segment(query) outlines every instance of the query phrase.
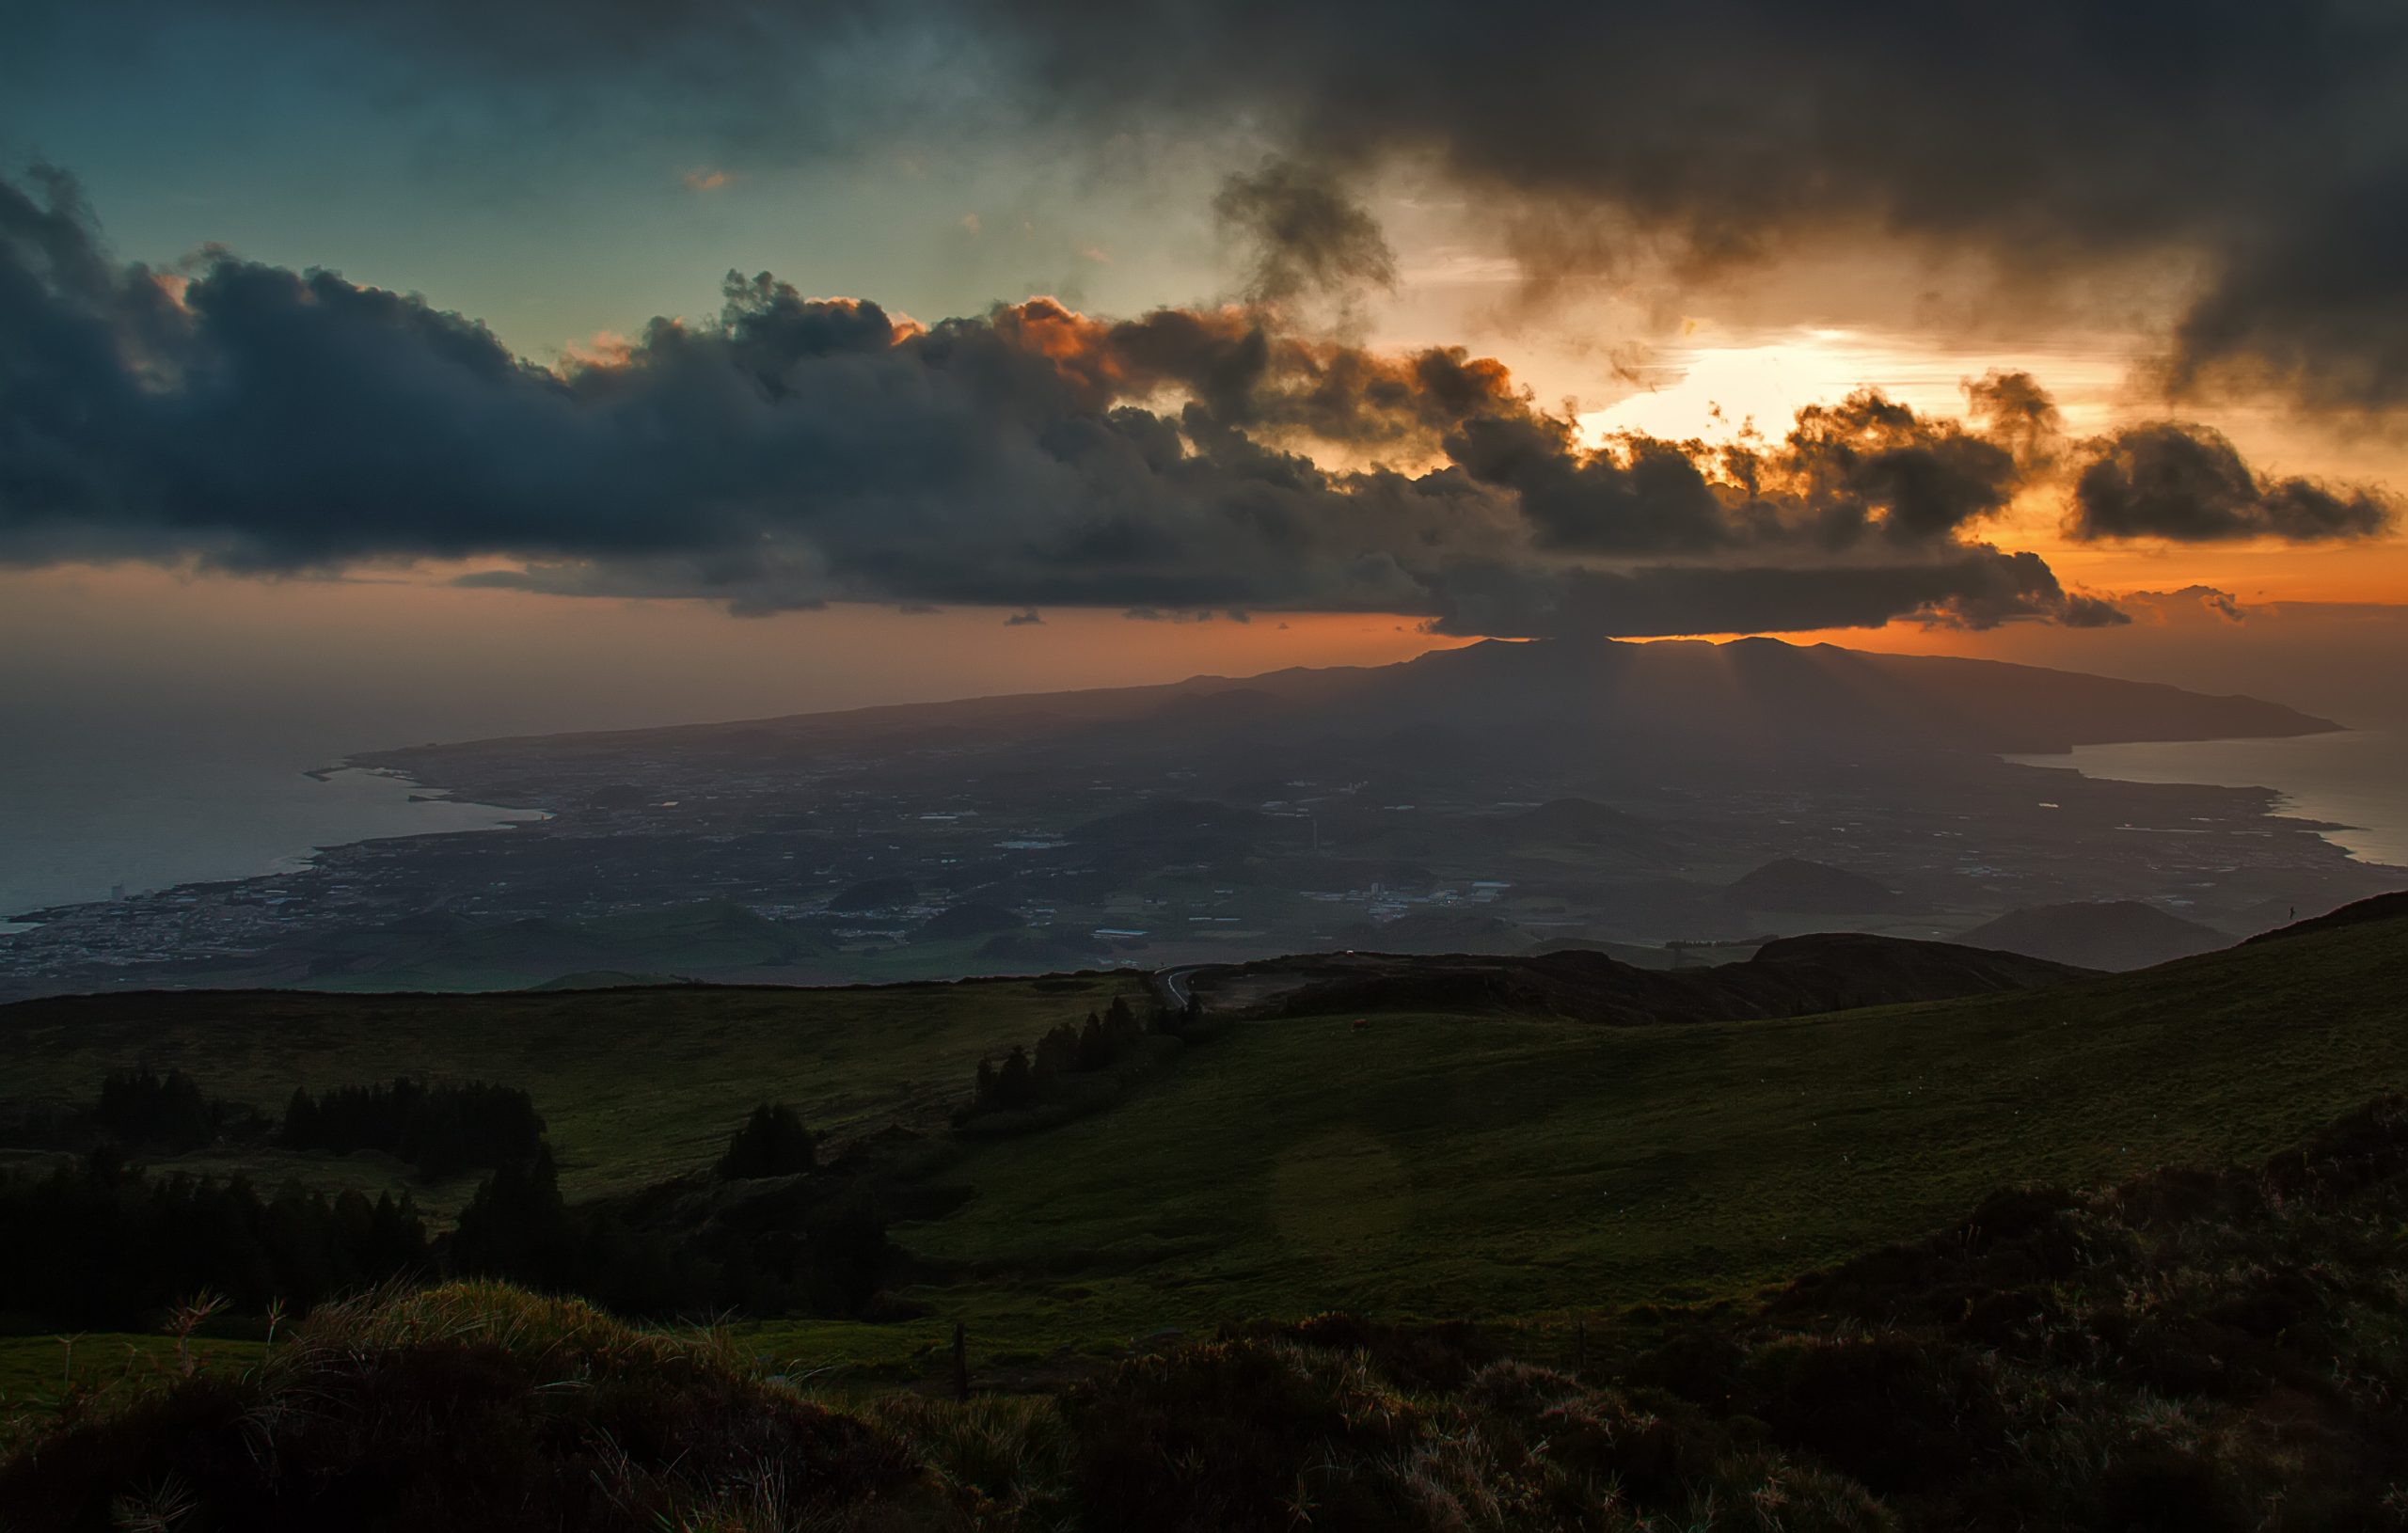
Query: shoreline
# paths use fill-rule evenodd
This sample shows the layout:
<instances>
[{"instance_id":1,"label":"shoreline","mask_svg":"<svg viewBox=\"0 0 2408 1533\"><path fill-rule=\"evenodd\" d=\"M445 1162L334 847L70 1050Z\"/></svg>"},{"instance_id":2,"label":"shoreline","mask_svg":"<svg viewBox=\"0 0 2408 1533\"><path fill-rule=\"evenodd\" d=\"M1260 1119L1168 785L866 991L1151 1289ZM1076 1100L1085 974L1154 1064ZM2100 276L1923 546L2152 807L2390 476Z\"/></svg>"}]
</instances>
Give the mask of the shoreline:
<instances>
[{"instance_id":1,"label":"shoreline","mask_svg":"<svg viewBox=\"0 0 2408 1533\"><path fill-rule=\"evenodd\" d=\"M1999 760L2045 770L2069 771L2093 780L2149 785L2182 785L2262 791L2271 797L2266 817L2313 832L2368 869L2408 873L2408 729L2340 729L2283 736L2232 736L2194 740L2124 741L2077 745L2060 751L2004 753ZM2335 766L2335 751L2375 758L2371 766L2354 773ZM2345 803L2372 805L2375 814L2351 813ZM2384 763L2395 763L2400 770L2386 777ZM2278 759L2288 749L2291 761Z\"/></svg>"},{"instance_id":2,"label":"shoreline","mask_svg":"<svg viewBox=\"0 0 2408 1533\"><path fill-rule=\"evenodd\" d=\"M463 825L435 825L378 833L337 835L310 843L305 849L281 851L250 859L248 867L198 877L168 877L153 882L125 882L122 895L53 901L16 909L0 909L0 941L86 911L156 898L221 891L312 870L330 853L372 843L504 830L550 819L553 812L537 807L485 803L460 798L449 787L424 783L399 767L367 765L347 756L333 764L301 770L293 775L324 786L348 775L382 780L404 792L397 802L373 806L376 811L437 809L477 814L484 823Z\"/></svg>"}]
</instances>

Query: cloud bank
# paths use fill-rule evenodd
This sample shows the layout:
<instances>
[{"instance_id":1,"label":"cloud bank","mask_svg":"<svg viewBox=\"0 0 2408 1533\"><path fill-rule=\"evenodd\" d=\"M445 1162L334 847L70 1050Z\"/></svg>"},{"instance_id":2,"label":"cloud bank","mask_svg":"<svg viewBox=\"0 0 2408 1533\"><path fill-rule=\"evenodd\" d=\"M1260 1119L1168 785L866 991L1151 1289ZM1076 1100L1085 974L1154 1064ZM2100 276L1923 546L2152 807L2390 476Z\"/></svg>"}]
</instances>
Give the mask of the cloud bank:
<instances>
[{"instance_id":1,"label":"cloud bank","mask_svg":"<svg viewBox=\"0 0 2408 1533\"><path fill-rule=\"evenodd\" d=\"M265 574L413 560L508 560L475 582L567 593L712 598L751 612L847 600L1122 609L1336 610L1411 614L1448 633L1627 635L2039 620L2080 624L2120 621L2109 603L2064 589L2039 556L1997 547L1988 527L2018 497L2073 475L2081 535L2225 538L2236 524L2290 538L2366 535L2393 514L2378 495L2261 480L2198 428L2168 425L2069 447L2044 391L2020 374L1972 385L1964 421L1928 418L1870 391L1801 412L1784 438L1709 445L1637 435L1590 445L1493 361L1447 347L1382 354L1288 328L1275 305L1165 309L1114 322L1038 298L923 328L863 299L812 299L768 276L729 277L715 322L656 321L636 340L552 370L515 356L483 326L412 297L213 253L175 276L111 261L68 179L0 185L0 560L22 564L126 558ZM1360 266L1374 247L1285 186L1264 217L1300 215L1337 266Z\"/></svg>"},{"instance_id":2,"label":"cloud bank","mask_svg":"<svg viewBox=\"0 0 2408 1533\"><path fill-rule=\"evenodd\" d=\"M670 8L642 0L432 0L417 6L306 7L293 0L229 0L222 14L261 22L267 38L333 35L384 57L416 58L431 92L472 95L486 107L527 102L533 125L626 120L724 140L731 163L841 153L911 134L1101 144L1133 132L1174 142L1249 138L1287 156L1289 187L1260 187L1259 212L1325 213L1343 204L1295 196L1392 163L1430 166L1511 229L1529 261L1617 268L1649 252L1690 272L1767 261L1822 236L1886 239L1978 258L2006 277L2053 284L2140 264L2176 285L2159 380L2173 398L2237 388L2281 390L2320 410L2389 412L2408 402L2408 8L2366 1L2031 0L2011 8L1780 0L1324 0L1308 8L1259 0L706 0ZM66 0L28 0L24 46L39 48ZM128 34L178 13L163 0L119 0ZM1309 263L1260 273L1267 289L1317 277ZM1340 250L1365 248L1359 234L1321 225Z\"/></svg>"}]
</instances>

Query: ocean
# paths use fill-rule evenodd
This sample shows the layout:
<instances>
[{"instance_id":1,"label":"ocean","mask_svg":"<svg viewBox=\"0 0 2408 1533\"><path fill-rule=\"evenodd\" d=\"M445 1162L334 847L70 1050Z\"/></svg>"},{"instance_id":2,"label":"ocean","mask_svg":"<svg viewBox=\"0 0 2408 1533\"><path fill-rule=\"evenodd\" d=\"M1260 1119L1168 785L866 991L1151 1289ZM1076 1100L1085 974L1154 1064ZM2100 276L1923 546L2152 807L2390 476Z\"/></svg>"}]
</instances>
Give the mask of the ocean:
<instances>
[{"instance_id":1,"label":"ocean","mask_svg":"<svg viewBox=\"0 0 2408 1533\"><path fill-rule=\"evenodd\" d=\"M2091 777L2115 781L2265 787L2280 795L2279 813L2342 827L2322 833L2361 861L2408 867L2408 730L2358 730L2289 738L2139 743L2077 747L2070 754L2013 756L2006 759L2036 766L2074 769Z\"/></svg>"},{"instance_id":2,"label":"ocean","mask_svg":"<svg viewBox=\"0 0 2408 1533\"><path fill-rule=\"evenodd\" d=\"M0 933L14 929L7 918L48 906L107 898L119 886L129 894L182 883L262 875L299 865L320 847L372 838L481 828L536 815L475 804L411 800L416 785L393 776L359 770L338 770L320 780L307 774L379 744L301 726L262 733L251 728L198 729L127 721L99 727L50 719L38 733L15 733L0 753Z\"/></svg>"}]
</instances>

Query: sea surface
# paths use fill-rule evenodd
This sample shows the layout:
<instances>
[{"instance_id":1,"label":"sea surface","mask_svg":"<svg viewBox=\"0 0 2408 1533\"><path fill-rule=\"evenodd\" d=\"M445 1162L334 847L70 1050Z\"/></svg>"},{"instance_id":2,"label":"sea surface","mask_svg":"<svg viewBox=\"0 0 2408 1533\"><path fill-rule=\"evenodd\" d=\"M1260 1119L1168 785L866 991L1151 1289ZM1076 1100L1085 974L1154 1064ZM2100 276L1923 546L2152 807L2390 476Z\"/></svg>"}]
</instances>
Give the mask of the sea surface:
<instances>
[{"instance_id":1,"label":"sea surface","mask_svg":"<svg viewBox=\"0 0 2408 1533\"><path fill-rule=\"evenodd\" d=\"M411 801L422 789L396 776L350 768L314 779L308 773L337 765L347 751L372 749L378 742L301 727L262 733L252 729L146 728L136 720L82 729L54 719L36 735L10 731L0 744L0 934L16 929L7 918L49 906L108 898L119 885L129 894L182 883L268 874L303 864L317 848L373 838L480 828L541 816L527 812L445 801Z\"/></svg>"},{"instance_id":2,"label":"sea surface","mask_svg":"<svg viewBox=\"0 0 2408 1533\"><path fill-rule=\"evenodd\" d=\"M2280 795L2278 813L2342 827L2322 833L2363 861L2408 867L2408 730L2358 730L2288 738L2138 743L2077 747L2068 754L2010 756L2009 760L2036 766L2077 770L2090 777L2115 781L2265 787Z\"/></svg>"}]
</instances>

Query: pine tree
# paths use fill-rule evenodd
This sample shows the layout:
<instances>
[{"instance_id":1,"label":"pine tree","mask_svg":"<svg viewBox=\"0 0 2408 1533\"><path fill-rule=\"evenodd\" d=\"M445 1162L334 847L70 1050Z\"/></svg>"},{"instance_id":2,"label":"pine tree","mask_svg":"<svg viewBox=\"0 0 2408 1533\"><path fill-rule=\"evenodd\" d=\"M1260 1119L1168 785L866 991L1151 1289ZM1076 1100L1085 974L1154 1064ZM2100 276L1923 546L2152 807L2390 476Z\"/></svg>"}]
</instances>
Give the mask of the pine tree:
<instances>
[{"instance_id":1,"label":"pine tree","mask_svg":"<svg viewBox=\"0 0 2408 1533\"><path fill-rule=\"evenodd\" d=\"M1078 1035L1066 1022L1052 1028L1039 1039L1034 1061L1035 1077L1041 1091L1044 1084L1077 1070L1079 1057Z\"/></svg>"},{"instance_id":2,"label":"pine tree","mask_svg":"<svg viewBox=\"0 0 2408 1533\"><path fill-rule=\"evenodd\" d=\"M1019 1108L1033 1105L1037 1099L1037 1086L1034 1069L1027 1051L1023 1047L1015 1045L998 1072L997 1098L1006 1108Z\"/></svg>"},{"instance_id":3,"label":"pine tree","mask_svg":"<svg viewBox=\"0 0 2408 1533\"><path fill-rule=\"evenodd\" d=\"M1107 1035L1101 1019L1091 1011L1086 1018L1078 1038L1078 1067L1083 1070L1097 1070L1105 1067L1111 1061L1114 1052L1113 1040Z\"/></svg>"},{"instance_id":4,"label":"pine tree","mask_svg":"<svg viewBox=\"0 0 2408 1533\"><path fill-rule=\"evenodd\" d=\"M723 1179L740 1179L791 1175L814 1169L816 1161L814 1138L788 1106L764 1102L755 1108L744 1126L734 1134L716 1172Z\"/></svg>"}]
</instances>

